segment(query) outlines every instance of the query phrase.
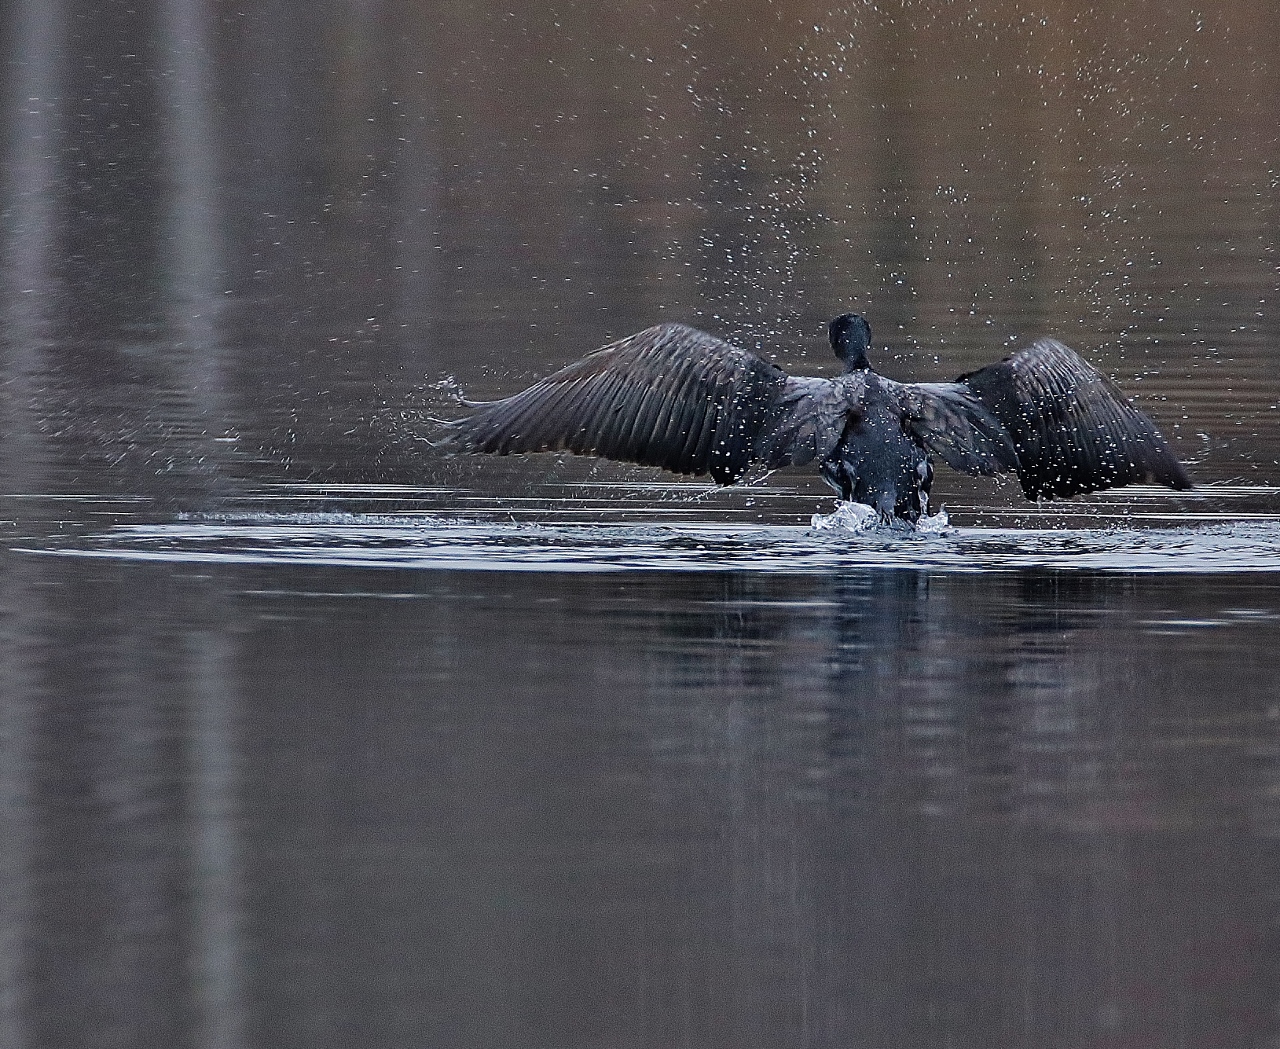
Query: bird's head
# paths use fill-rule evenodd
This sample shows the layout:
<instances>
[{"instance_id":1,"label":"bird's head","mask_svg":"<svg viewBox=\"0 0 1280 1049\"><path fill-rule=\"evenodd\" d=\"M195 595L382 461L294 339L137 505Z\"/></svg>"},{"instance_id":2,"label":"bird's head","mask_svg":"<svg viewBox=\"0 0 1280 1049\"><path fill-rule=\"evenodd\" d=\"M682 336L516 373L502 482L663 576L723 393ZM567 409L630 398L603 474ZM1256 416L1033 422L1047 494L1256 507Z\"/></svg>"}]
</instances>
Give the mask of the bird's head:
<instances>
[{"instance_id":1,"label":"bird's head","mask_svg":"<svg viewBox=\"0 0 1280 1049\"><path fill-rule=\"evenodd\" d=\"M865 318L857 314L845 313L831 321L829 327L829 338L836 356L844 362L846 372L869 369L867 353L870 346L871 334L870 327Z\"/></svg>"}]
</instances>

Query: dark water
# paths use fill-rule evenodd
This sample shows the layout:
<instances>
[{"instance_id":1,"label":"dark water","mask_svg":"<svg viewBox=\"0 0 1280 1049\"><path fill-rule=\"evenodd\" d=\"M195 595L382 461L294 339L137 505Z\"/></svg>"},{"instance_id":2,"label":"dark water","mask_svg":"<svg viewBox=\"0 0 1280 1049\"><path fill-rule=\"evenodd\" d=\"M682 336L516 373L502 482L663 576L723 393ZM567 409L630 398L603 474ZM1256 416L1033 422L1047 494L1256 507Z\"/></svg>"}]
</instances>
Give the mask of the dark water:
<instances>
[{"instance_id":1,"label":"dark water","mask_svg":"<svg viewBox=\"0 0 1280 1049\"><path fill-rule=\"evenodd\" d=\"M0 28L0 900L0 1046L1275 1046L1280 1039L1280 513L1280 165L1280 28L1268 3L1029 8L1005 2L857 4L708 0L635 4L45 0L6 9ZM939 476L953 527L925 535L830 528L822 486L800 472L725 493L611 463L445 459L424 440L456 383L479 396L510 390L609 339L666 318L691 321L811 374L828 370L824 320L850 307L870 315L884 371L903 379L951 377L1041 333L1063 337L1114 376L1157 418L1200 485L1185 495L1140 488L1060 504L1028 506L1009 485Z\"/></svg>"}]
</instances>

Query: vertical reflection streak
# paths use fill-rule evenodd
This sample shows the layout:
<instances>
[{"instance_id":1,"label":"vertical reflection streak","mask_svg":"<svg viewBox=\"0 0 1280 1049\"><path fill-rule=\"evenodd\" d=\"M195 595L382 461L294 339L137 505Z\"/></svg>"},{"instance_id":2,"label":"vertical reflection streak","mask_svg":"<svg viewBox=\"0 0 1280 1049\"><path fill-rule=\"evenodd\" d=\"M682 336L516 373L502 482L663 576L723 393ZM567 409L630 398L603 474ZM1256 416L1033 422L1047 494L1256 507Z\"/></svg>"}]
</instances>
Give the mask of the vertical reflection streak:
<instances>
[{"instance_id":1,"label":"vertical reflection streak","mask_svg":"<svg viewBox=\"0 0 1280 1049\"><path fill-rule=\"evenodd\" d=\"M6 215L0 285L6 354L0 355L0 422L5 454L0 457L0 492L28 494L43 491L46 484L32 406L43 366L44 304L49 282L56 178L55 141L59 126L58 88L62 79L66 14L59 0L19 5L19 24L12 38L15 50L5 58L12 75L4 95L9 113L16 114L12 139L5 144L9 176L3 187L0 212ZM40 607L34 582L39 571L32 562L19 564L7 557L0 579L0 610L10 610L10 620L0 619L0 678L5 685L0 701L0 914L0 1044L17 1049L28 1044L23 1023L24 989L30 917L32 758L31 700L35 691L35 672L30 662L39 645Z\"/></svg>"},{"instance_id":2,"label":"vertical reflection streak","mask_svg":"<svg viewBox=\"0 0 1280 1049\"><path fill-rule=\"evenodd\" d=\"M235 733L235 685L227 671L233 661L223 637L213 628L190 637L192 680L188 741L191 794L191 866L193 873L193 960L197 1025L194 1043L206 1049L231 1049L245 1044L243 968L244 961L240 847L236 832L238 814Z\"/></svg>"},{"instance_id":3,"label":"vertical reflection streak","mask_svg":"<svg viewBox=\"0 0 1280 1049\"><path fill-rule=\"evenodd\" d=\"M171 67L164 124L171 182L167 205L171 262L166 268L171 327L176 337L173 358L181 397L187 399L194 419L206 422L196 445L197 453L212 457L226 424L224 374L216 317L221 298L218 285L225 258L217 195L220 178L214 105L210 29L212 13L208 0L171 0L163 6L161 29ZM195 1015L194 1044L209 1049L231 1049L245 1044L238 850L234 831L236 778L234 772L232 687L224 671L231 662L215 630L197 632L191 639L191 705L187 745L191 788L189 855L192 877L192 968Z\"/></svg>"},{"instance_id":4,"label":"vertical reflection streak","mask_svg":"<svg viewBox=\"0 0 1280 1049\"><path fill-rule=\"evenodd\" d=\"M4 338L8 350L0 384L0 403L7 454L0 461L0 474L8 491L34 492L32 472L42 460L34 454L37 439L30 409L43 366L42 344L55 223L56 144L61 112L58 91L63 72L65 12L58 0L47 3L20 5L21 24L14 36L14 54L8 59L13 78L6 96L9 112L17 114L12 141L7 143L6 159L10 175L4 188L3 211L12 216L4 230L3 265Z\"/></svg>"},{"instance_id":5,"label":"vertical reflection streak","mask_svg":"<svg viewBox=\"0 0 1280 1049\"><path fill-rule=\"evenodd\" d=\"M176 388L187 401L195 420L204 420L205 429L194 451L204 459L223 446L209 440L222 435L226 427L225 378L217 322L221 298L218 284L226 265L217 189L221 179L213 89L214 77L210 33L211 9L208 0L171 0L162 5L161 30L170 65L163 126L170 178L167 214L170 259L166 269L171 327L175 336L172 359L177 375ZM215 466L206 460L200 465Z\"/></svg>"},{"instance_id":6,"label":"vertical reflection streak","mask_svg":"<svg viewBox=\"0 0 1280 1049\"><path fill-rule=\"evenodd\" d=\"M397 133L394 159L397 165L395 212L398 224L396 245L401 321L413 345L435 346L443 307L442 275L439 271L440 230L443 224L441 194L444 183L439 136L439 89L433 78L440 72L413 49L414 42L430 33L427 23L431 8L414 6L404 17L406 24L395 45L396 82L401 104L397 110ZM405 339L397 337L401 351L407 350Z\"/></svg>"}]
</instances>

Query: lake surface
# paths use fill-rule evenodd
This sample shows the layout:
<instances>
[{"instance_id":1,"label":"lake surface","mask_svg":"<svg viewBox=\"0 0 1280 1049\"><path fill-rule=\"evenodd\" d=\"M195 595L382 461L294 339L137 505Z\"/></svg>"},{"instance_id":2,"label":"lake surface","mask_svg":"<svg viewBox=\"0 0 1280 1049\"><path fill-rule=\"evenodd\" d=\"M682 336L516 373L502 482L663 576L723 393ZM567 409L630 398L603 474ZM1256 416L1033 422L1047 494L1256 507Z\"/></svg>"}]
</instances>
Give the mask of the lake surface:
<instances>
[{"instance_id":1,"label":"lake surface","mask_svg":"<svg viewBox=\"0 0 1280 1049\"><path fill-rule=\"evenodd\" d=\"M99 3L46 0L0 18L5 93L0 115L0 1047L551 1046L1274 1046L1280 1037L1280 561L1280 124L1280 28L1266 3L1032 9L1004 2L867 5L671 0L655 3ZM508 393L610 339L667 318L696 324L804 373L832 374L824 323L847 308L870 316L881 369L899 380L951 378L1046 333L1081 349L1156 418L1199 485L1188 494L1138 487L1061 503L1026 504L1013 485L938 473L950 524L926 530L855 530L815 477L786 470L732 491L596 460L449 458L429 442L456 396Z\"/></svg>"}]
</instances>

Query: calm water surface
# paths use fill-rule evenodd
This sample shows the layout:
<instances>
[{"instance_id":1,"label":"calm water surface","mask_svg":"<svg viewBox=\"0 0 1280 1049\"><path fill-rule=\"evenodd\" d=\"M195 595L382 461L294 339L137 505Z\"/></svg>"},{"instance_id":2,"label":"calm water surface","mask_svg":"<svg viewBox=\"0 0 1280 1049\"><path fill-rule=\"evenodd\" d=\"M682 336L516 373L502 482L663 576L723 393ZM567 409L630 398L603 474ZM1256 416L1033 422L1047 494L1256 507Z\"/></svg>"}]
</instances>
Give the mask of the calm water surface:
<instances>
[{"instance_id":1,"label":"calm water surface","mask_svg":"<svg viewBox=\"0 0 1280 1049\"><path fill-rule=\"evenodd\" d=\"M767 0L492 4L45 1L0 17L0 844L0 1047L679 1046L1274 1047L1280 1039L1280 406L1277 233L1280 229L1280 30L1269 3L1030 8L997 0L851 5ZM824 529L830 497L813 477L783 472L731 493L595 461L446 459L425 440L458 386L479 397L508 391L612 338L665 318L694 322L806 373L829 373L825 319L848 308L870 315L884 371L900 379L950 378L1042 333L1064 338L1114 376L1156 417L1200 485L1185 495L1141 488L1032 507L1011 486L940 475L952 527L929 534Z\"/></svg>"}]
</instances>

